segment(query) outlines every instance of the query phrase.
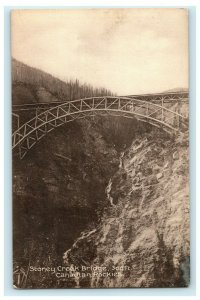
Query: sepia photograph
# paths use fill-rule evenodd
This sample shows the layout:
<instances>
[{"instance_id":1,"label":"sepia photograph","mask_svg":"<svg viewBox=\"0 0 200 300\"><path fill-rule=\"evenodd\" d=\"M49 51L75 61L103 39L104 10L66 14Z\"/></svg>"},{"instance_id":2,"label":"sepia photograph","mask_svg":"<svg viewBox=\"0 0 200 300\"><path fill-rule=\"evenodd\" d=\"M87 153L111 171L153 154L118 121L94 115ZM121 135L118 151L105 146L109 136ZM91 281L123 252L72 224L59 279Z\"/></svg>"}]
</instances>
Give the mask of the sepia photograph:
<instances>
[{"instance_id":1,"label":"sepia photograph","mask_svg":"<svg viewBox=\"0 0 200 300\"><path fill-rule=\"evenodd\" d=\"M189 171L189 65L188 9L181 8L78 8L74 9L13 9L11 13L11 52L12 116L12 193L13 287L17 289L143 288L173 288L190 287L190 222Z\"/></svg>"}]
</instances>

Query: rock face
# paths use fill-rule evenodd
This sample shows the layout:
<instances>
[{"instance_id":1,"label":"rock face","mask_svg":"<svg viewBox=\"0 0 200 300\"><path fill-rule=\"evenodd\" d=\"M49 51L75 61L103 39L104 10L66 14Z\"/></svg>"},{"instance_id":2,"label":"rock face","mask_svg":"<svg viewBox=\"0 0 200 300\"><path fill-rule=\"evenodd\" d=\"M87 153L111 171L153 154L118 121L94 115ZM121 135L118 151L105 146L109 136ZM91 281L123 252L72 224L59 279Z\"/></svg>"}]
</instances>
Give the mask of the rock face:
<instances>
[{"instance_id":1,"label":"rock face","mask_svg":"<svg viewBox=\"0 0 200 300\"><path fill-rule=\"evenodd\" d=\"M74 121L57 129L49 134L30 150L22 161L13 159L13 171L14 265L21 266L26 271L30 265L36 268L43 267L52 267L60 265L69 266L81 266L88 269L87 273L91 276L83 277L73 277L73 270L70 278L63 280L50 273L29 272L26 287L30 288L77 287L164 287L187 286L189 282L189 220L188 175L188 137L181 137L174 139L138 121L109 118L95 118L95 120ZM94 268L105 269L112 273L114 269L118 272L118 276L92 276Z\"/></svg>"},{"instance_id":2,"label":"rock face","mask_svg":"<svg viewBox=\"0 0 200 300\"><path fill-rule=\"evenodd\" d=\"M173 140L157 132L156 135L147 133L139 135L125 152L123 156L123 162L118 170L109 181L109 196L114 204L104 211L101 221L96 230L86 237L82 236L64 255L64 260L67 265L88 265L94 267L105 267L107 271L121 270L119 276L89 276L85 278L79 278L78 282L74 282L74 286L85 287L166 287L188 286L189 282L189 224L188 147L187 138L184 142L179 139Z\"/></svg>"},{"instance_id":3,"label":"rock face","mask_svg":"<svg viewBox=\"0 0 200 300\"><path fill-rule=\"evenodd\" d=\"M95 118L95 120L84 120L67 124L50 133L43 139L21 160L14 156L13 161L13 240L14 246L13 250L14 266L20 266L27 272L29 264L37 268L42 267L63 265L62 257L65 250L71 247L85 229L91 230L99 224L104 208L110 205L106 197L105 190L110 178L117 171L119 163L120 147L132 140L132 129L134 122L105 118ZM58 287L55 276L34 272L30 273L25 286L31 288ZM123 135L125 127L127 134Z\"/></svg>"}]
</instances>

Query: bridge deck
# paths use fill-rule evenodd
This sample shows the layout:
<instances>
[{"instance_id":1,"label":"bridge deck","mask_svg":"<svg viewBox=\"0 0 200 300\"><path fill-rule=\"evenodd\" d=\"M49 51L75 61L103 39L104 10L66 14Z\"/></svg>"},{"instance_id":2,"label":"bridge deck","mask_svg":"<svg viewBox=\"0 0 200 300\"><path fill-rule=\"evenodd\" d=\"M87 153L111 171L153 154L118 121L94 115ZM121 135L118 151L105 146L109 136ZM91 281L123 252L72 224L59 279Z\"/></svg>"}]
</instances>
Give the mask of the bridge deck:
<instances>
[{"instance_id":1,"label":"bridge deck","mask_svg":"<svg viewBox=\"0 0 200 300\"><path fill-rule=\"evenodd\" d=\"M136 95L122 96L119 97L125 97L152 102L159 103L163 101L164 103L177 102L188 102L189 97L189 93L187 92L180 92L182 93L174 92L170 92L170 93L145 94ZM48 109L52 107L57 107L55 106L61 105L67 102L68 101L53 101L51 102L41 102L35 103L17 104L13 104L12 107L12 111L14 112L27 111L32 111L37 109L42 111ZM96 98L101 98L99 97L93 97ZM74 100L72 101L76 101L78 100ZM112 97L115 98L117 97ZM84 98L87 99L89 98Z\"/></svg>"}]
</instances>

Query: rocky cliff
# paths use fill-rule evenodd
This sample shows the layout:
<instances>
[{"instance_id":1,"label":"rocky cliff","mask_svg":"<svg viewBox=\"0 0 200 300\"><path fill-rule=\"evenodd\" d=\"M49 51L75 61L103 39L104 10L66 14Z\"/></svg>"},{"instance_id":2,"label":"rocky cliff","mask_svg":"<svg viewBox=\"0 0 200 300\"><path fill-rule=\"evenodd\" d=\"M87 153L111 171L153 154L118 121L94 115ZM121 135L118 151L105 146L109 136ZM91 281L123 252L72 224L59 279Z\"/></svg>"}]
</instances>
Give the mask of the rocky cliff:
<instances>
[{"instance_id":1,"label":"rocky cliff","mask_svg":"<svg viewBox=\"0 0 200 300\"><path fill-rule=\"evenodd\" d=\"M116 119L112 118L97 118L73 122L63 126L51 133L29 152L22 161L16 158L13 161L14 266L22 266L26 271L31 265L36 268L62 265L67 266L78 266L87 270L87 277L78 277L71 270L67 280L48 273L29 272L25 287L62 287L168 287L187 286L189 282L189 209L188 164L188 136L172 137L163 132L135 120ZM96 269L108 272L105 276L98 274L93 276Z\"/></svg>"},{"instance_id":2,"label":"rocky cliff","mask_svg":"<svg viewBox=\"0 0 200 300\"><path fill-rule=\"evenodd\" d=\"M110 201L110 207L105 210L100 223L97 227L90 232L84 232L69 250L65 251L64 258L66 265L90 266L86 277L80 277L74 282L74 286L81 287L168 287L187 286L189 282L189 218L188 163L188 137L169 138L163 133L154 130L150 133L137 134L130 147L126 148L119 157L120 161L118 170L110 179L109 184L106 190L107 196ZM95 275L94 271L96 267L109 272L105 274L101 273ZM113 270L117 271L117 275L112 273Z\"/></svg>"}]
</instances>

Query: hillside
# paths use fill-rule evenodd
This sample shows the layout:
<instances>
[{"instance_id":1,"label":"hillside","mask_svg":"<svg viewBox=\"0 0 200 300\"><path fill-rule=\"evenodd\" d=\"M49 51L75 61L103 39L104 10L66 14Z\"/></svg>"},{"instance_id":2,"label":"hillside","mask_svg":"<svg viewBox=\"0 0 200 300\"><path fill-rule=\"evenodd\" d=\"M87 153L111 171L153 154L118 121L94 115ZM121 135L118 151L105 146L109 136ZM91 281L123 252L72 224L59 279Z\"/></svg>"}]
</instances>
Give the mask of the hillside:
<instances>
[{"instance_id":1,"label":"hillside","mask_svg":"<svg viewBox=\"0 0 200 300\"><path fill-rule=\"evenodd\" d=\"M173 88L165 91L163 92L189 92L189 89L188 88L178 87L177 88Z\"/></svg>"},{"instance_id":2,"label":"hillside","mask_svg":"<svg viewBox=\"0 0 200 300\"><path fill-rule=\"evenodd\" d=\"M45 102L67 100L71 100L83 98L92 96L113 95L112 92L107 89L101 87L97 88L85 83L80 83L78 79L71 81L65 82L45 72L27 65L12 58L12 98L13 104L19 104L41 102Z\"/></svg>"}]
</instances>

